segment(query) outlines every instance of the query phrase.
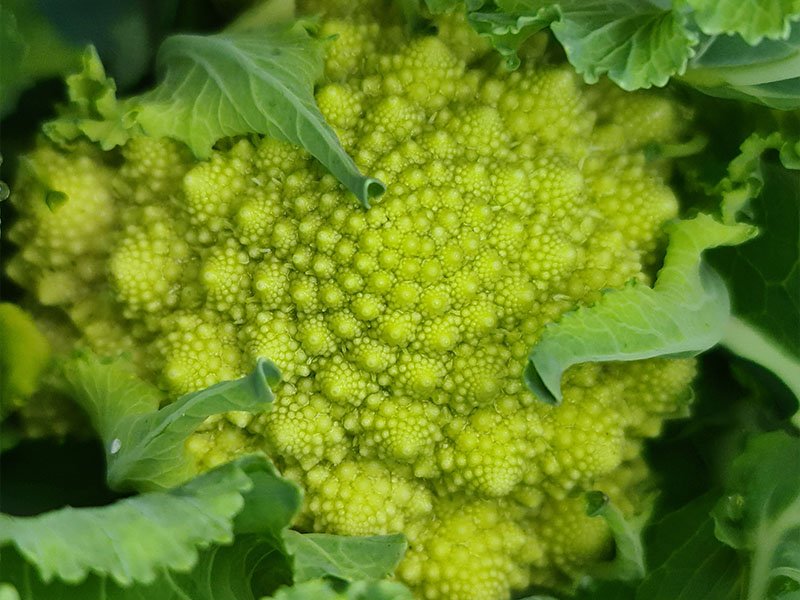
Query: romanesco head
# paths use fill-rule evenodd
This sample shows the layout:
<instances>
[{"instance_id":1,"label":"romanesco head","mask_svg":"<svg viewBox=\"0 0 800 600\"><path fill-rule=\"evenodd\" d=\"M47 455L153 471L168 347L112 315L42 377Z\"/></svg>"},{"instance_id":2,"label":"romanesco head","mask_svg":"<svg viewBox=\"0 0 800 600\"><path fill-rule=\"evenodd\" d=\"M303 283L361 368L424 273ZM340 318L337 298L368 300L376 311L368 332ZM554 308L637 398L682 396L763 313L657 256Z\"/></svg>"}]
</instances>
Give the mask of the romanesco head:
<instances>
[{"instance_id":1,"label":"romanesco head","mask_svg":"<svg viewBox=\"0 0 800 600\"><path fill-rule=\"evenodd\" d=\"M399 28L386 30L364 19L328 20L320 27L334 39L317 97L320 108L360 168L385 182L388 191L367 211L303 151L272 139L238 139L197 163L174 141L142 137L131 140L119 153L102 153L86 145L67 155L44 143L32 153L14 201L22 216L11 234L21 249L8 271L44 303L62 308L80 332L82 343L104 354L130 351L139 369L175 396L248 373L259 356L273 360L284 374L271 412L259 415L233 414L207 422L186 445L204 469L244 452L263 449L308 491L302 525L315 530L343 534L406 533L411 547L398 575L428 600L499 600L528 584L562 585L609 551L609 533L601 520L587 517L575 494L609 481L607 492L631 513L639 507L636 491L648 475L631 462L640 444L683 406L694 363L680 360L575 367L565 375L562 406L540 404L523 385L521 375L528 352L548 323L632 279L647 281L663 223L677 215L677 201L642 153L647 143L670 140L680 121L671 103L652 96L614 95L613 119L601 95L587 93L569 69L530 62L514 72L470 65L462 28L447 19L440 34L404 40Z\"/></svg>"}]
</instances>

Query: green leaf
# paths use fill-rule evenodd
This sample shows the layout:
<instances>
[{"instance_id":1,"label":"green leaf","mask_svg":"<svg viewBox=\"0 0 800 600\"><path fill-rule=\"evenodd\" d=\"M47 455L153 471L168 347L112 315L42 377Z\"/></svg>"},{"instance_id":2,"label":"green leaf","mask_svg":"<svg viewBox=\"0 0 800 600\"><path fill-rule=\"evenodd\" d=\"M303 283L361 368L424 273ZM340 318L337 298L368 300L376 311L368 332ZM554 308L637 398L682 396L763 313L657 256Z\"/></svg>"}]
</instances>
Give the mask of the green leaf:
<instances>
[{"instance_id":1,"label":"green leaf","mask_svg":"<svg viewBox=\"0 0 800 600\"><path fill-rule=\"evenodd\" d=\"M284 532L293 521L300 507L302 495L298 487L277 476L276 478L274 470L265 470L251 469L248 474L254 483L254 490L245 496L246 502L244 509L237 515L235 524L236 534L257 534L261 536L270 536L277 545L283 548L284 544L283 539Z\"/></svg>"},{"instance_id":2,"label":"green leaf","mask_svg":"<svg viewBox=\"0 0 800 600\"><path fill-rule=\"evenodd\" d=\"M536 31L548 25L565 50L568 60L588 83L593 83L605 74L624 89L628 90L665 85L671 76L683 72L697 42L697 37L687 24L685 15L679 11L664 9L649 0L562 0L558 2L543 0L497 0L498 11L475 10L469 19L479 32L489 36L501 53L513 59L521 43Z\"/></svg>"},{"instance_id":3,"label":"green leaf","mask_svg":"<svg viewBox=\"0 0 800 600\"><path fill-rule=\"evenodd\" d=\"M708 95L743 100L785 110L800 108L800 23L800 2L796 0L687 0L687 6L674 6L662 0L560 0L497 0L493 3L465 2L469 22L478 33L487 37L512 69L518 67L518 50L534 33L548 26L563 47L570 62L588 83L595 83L604 73L625 90L662 86L676 76Z\"/></svg>"},{"instance_id":4,"label":"green leaf","mask_svg":"<svg viewBox=\"0 0 800 600\"><path fill-rule=\"evenodd\" d=\"M412 594L400 583L383 581L373 582L356 582L340 590L330 581L315 580L289 587L290 579L263 580L264 571L272 572L278 561L282 570L278 574L291 578L290 568L274 547L255 536L243 536L230 546L217 546L201 553L196 567L187 573L162 572L153 583L123 587L106 578L91 576L81 584L69 585L59 581L44 583L33 568L10 549L0 550L0 564L4 565L0 578L14 579L19 595L10 598L25 600L168 600L260 600L267 594L276 593L269 598L289 600L412 600Z\"/></svg>"},{"instance_id":5,"label":"green leaf","mask_svg":"<svg viewBox=\"0 0 800 600\"><path fill-rule=\"evenodd\" d=\"M28 314L18 306L10 303L0 303L0 419L20 405L37 390L42 374L50 359L51 353L50 345Z\"/></svg>"},{"instance_id":6,"label":"green leaf","mask_svg":"<svg viewBox=\"0 0 800 600\"><path fill-rule=\"evenodd\" d=\"M729 315L729 300L724 281L702 259L702 253L712 247L742 243L754 235L754 228L743 224L722 224L705 214L700 214L693 219L677 221L668 228L670 239L664 263L653 288L635 283L622 290L607 292L594 306L581 308L566 314L555 324L547 328L531 353L524 375L527 385L542 401L557 404L561 400L560 377L568 367L582 362L625 361L648 358L693 355L712 347L722 338Z\"/></svg>"},{"instance_id":7,"label":"green leaf","mask_svg":"<svg viewBox=\"0 0 800 600\"><path fill-rule=\"evenodd\" d=\"M702 39L698 46L698 50L681 80L711 96L747 101L782 110L792 110L800 108L800 25L794 23L788 38L784 40L763 39L757 46L752 46L739 36L720 35Z\"/></svg>"},{"instance_id":8,"label":"green leaf","mask_svg":"<svg viewBox=\"0 0 800 600\"><path fill-rule=\"evenodd\" d=\"M587 506L587 512L588 516L604 518L611 531L615 544L615 554L612 561L594 565L589 573L594 577L602 579L629 581L640 579L644 576L646 570L644 550L642 546L641 534L642 528L649 514L642 514L633 519L627 519L602 491L591 491L586 494Z\"/></svg>"},{"instance_id":9,"label":"green leaf","mask_svg":"<svg viewBox=\"0 0 800 600\"><path fill-rule=\"evenodd\" d=\"M251 134L263 134L301 146L317 159L368 208L370 197L382 194L385 188L381 182L362 175L318 109L313 93L315 82L322 77L324 43L313 39L299 24L270 24L254 29L251 23L238 24L239 29L215 35L176 35L165 40L157 54L162 81L151 91L123 100L117 100L115 82L107 76L94 47L84 52L82 72L67 78L70 104L62 110L60 116L44 125L45 134L58 143L67 144L84 135L106 150L125 144L132 136L143 133L155 137L171 137L186 143L199 158L207 158L216 142L224 137Z\"/></svg>"},{"instance_id":10,"label":"green leaf","mask_svg":"<svg viewBox=\"0 0 800 600\"><path fill-rule=\"evenodd\" d=\"M631 90L665 85L671 76L684 70L697 38L686 26L685 18L678 11L662 10L646 0L583 1L575 0L564 8L564 16L550 27L565 50L569 61L588 83L595 83L603 73L625 90Z\"/></svg>"},{"instance_id":11,"label":"green leaf","mask_svg":"<svg viewBox=\"0 0 800 600\"><path fill-rule=\"evenodd\" d=\"M800 471L796 467L800 462L800 439L783 432L774 432L761 435L750 440L744 453L734 461L724 496L713 511L716 536L728 545L751 553L747 599L754 600L775 597L771 591L789 584L800 590Z\"/></svg>"},{"instance_id":12,"label":"green leaf","mask_svg":"<svg viewBox=\"0 0 800 600\"><path fill-rule=\"evenodd\" d=\"M291 587L283 588L269 598L276 600L412 600L412 596L409 590L400 583L384 581L368 582L361 581L352 583L341 589L337 588L332 582L320 579L301 583Z\"/></svg>"},{"instance_id":13,"label":"green leaf","mask_svg":"<svg viewBox=\"0 0 800 600\"><path fill-rule=\"evenodd\" d=\"M40 12L33 0L5 0L0 7L0 93L0 117L8 114L14 109L20 93L37 81L49 77L59 76L77 67L80 59L80 50L64 40Z\"/></svg>"},{"instance_id":14,"label":"green leaf","mask_svg":"<svg viewBox=\"0 0 800 600\"><path fill-rule=\"evenodd\" d=\"M294 557L294 578L297 583L325 576L331 576L348 581L380 579L392 573L404 555L406 548L406 540L402 534L366 537L348 537L324 534L301 534L294 531L286 531L285 542L288 550Z\"/></svg>"},{"instance_id":15,"label":"green leaf","mask_svg":"<svg viewBox=\"0 0 800 600\"><path fill-rule=\"evenodd\" d=\"M201 553L196 568L186 574L161 571L155 581L149 584L140 584L124 587L107 578L92 575L80 584L72 585L57 580L46 583L42 581L33 567L10 549L0 550L0 562L7 572L5 576L14 580L22 600L58 599L63 600L182 600L254 600L258 598L250 589L253 572L272 559L275 550L270 547L262 551L238 542L231 546L216 546L212 549Z\"/></svg>"},{"instance_id":16,"label":"green leaf","mask_svg":"<svg viewBox=\"0 0 800 600\"><path fill-rule=\"evenodd\" d=\"M185 454L184 441L209 416L231 411L262 411L270 408L273 396L270 386L279 381L279 373L273 364L262 359L251 374L240 379L220 383L198 392L186 395L158 410L160 395L156 389L136 377L124 361L105 362L87 354L67 361L63 367L64 378L73 397L86 412L103 440L107 461L107 479L112 488L145 490L164 489L183 482L195 474Z\"/></svg>"},{"instance_id":17,"label":"green leaf","mask_svg":"<svg viewBox=\"0 0 800 600\"><path fill-rule=\"evenodd\" d=\"M714 535L714 525L709 513L718 497L717 493L708 493L669 513L647 527L645 535L650 570L637 588L636 600L694 600L700 598L704 600L742 600L746 576L742 562L735 551L721 543Z\"/></svg>"},{"instance_id":18,"label":"green leaf","mask_svg":"<svg viewBox=\"0 0 800 600\"><path fill-rule=\"evenodd\" d=\"M326 123L315 102L312 86L322 76L323 46L299 26L271 25L258 31L232 32L206 36L178 35L168 38L159 49L158 64L163 80L154 90L129 100L127 105L138 109L137 121L148 135L173 137L184 142L201 158L208 156L214 143L223 137L259 133L301 146L317 159L368 207L370 197L383 193L384 187L379 181L363 176L340 144L334 132Z\"/></svg>"},{"instance_id":19,"label":"green leaf","mask_svg":"<svg viewBox=\"0 0 800 600\"><path fill-rule=\"evenodd\" d=\"M738 34L751 45L757 45L764 37L785 39L789 34L791 22L800 19L800 1L796 0L686 0L687 4L695 10L693 17L703 32L710 35L723 34Z\"/></svg>"},{"instance_id":20,"label":"green leaf","mask_svg":"<svg viewBox=\"0 0 800 600\"><path fill-rule=\"evenodd\" d=\"M280 542L282 533L290 524L300 506L301 494L295 485L280 477L263 457L251 456L218 468L169 493L155 492L126 500L102 509L82 509L86 511L106 511L98 517L97 526L108 539L95 536L91 529L77 529L72 536L58 540L64 548L62 559L66 561L76 546L93 545L95 554L116 558L116 548L121 545L139 548L139 554L152 564L154 578L134 580L133 585L123 585L98 567L97 556L86 556L93 572L75 586L57 580L47 581L10 546L0 550L0 579L13 582L24 600L51 598L90 600L143 600L155 598L166 600L253 600L291 582L291 564ZM173 532L199 534L199 529L194 526L199 510L207 504L212 507L220 505L219 493L234 494L237 486L244 490L235 497L240 513L234 518L227 513L211 523L226 530L227 537L232 529L237 534L231 545L214 545L199 552L199 558L190 562L191 569L169 570L174 565L164 560L163 538L167 537L167 545L174 542ZM124 503L139 502L146 497L152 506L142 516L153 515L166 521L166 527L151 533L149 525L134 530L135 523L122 530L114 529L114 520L109 512ZM156 499L173 495L187 503L180 513L167 514ZM259 521L255 528L253 519L244 519L248 532L242 532L240 517L253 510L274 517ZM32 532L32 537L44 533L47 541L52 532ZM112 537L111 533L121 533L122 537ZM207 484L219 479L218 485Z\"/></svg>"},{"instance_id":21,"label":"green leaf","mask_svg":"<svg viewBox=\"0 0 800 600\"><path fill-rule=\"evenodd\" d=\"M154 492L122 500L106 507L75 509L69 507L34 517L14 517L0 513L0 545L14 544L24 558L38 568L42 581L47 582L56 577L67 582L78 583L91 572L109 577L121 585L128 585L134 582L150 583L156 578L158 570L163 568L188 570L196 563L198 548L217 542L229 543L233 538L233 520L244 504L244 495L253 485L242 466L232 463L202 475L183 486L167 492ZM12 574L3 568L3 579Z\"/></svg>"},{"instance_id":22,"label":"green leaf","mask_svg":"<svg viewBox=\"0 0 800 600\"><path fill-rule=\"evenodd\" d=\"M262 456L249 456L197 477L177 488L146 493L103 508L79 509L68 508L35 517L0 516L0 545L12 543L17 547L0 547L0 581L14 583L24 600L44 598L127 600L157 598L167 600L254 600L294 582L323 577L336 579L338 583L325 584L337 598L411 600L410 592L399 584L369 581L390 575L401 559L406 546L403 535L352 538L311 534L307 536L288 530L303 501L299 488L282 478ZM65 374L96 418L98 428L116 435L130 418L145 440L172 426L164 424L163 413L173 406L154 412L159 396L154 389L137 379L124 361L105 363L83 355L64 365ZM236 399L265 394L267 377L275 374L263 360L251 377L224 383L179 400L173 412L190 413L202 397ZM286 588L295 597L305 589ZM174 450L169 444L164 454L170 455Z\"/></svg>"},{"instance_id":23,"label":"green leaf","mask_svg":"<svg viewBox=\"0 0 800 600\"><path fill-rule=\"evenodd\" d=\"M468 19L471 25L476 32L488 38L494 48L505 58L507 67L511 69L517 68L520 63L518 52L520 48L532 35L545 28L558 18L558 10L554 5L543 6L534 12L527 12L523 14L508 14L500 12L491 12L477 11L469 14Z\"/></svg>"}]
</instances>

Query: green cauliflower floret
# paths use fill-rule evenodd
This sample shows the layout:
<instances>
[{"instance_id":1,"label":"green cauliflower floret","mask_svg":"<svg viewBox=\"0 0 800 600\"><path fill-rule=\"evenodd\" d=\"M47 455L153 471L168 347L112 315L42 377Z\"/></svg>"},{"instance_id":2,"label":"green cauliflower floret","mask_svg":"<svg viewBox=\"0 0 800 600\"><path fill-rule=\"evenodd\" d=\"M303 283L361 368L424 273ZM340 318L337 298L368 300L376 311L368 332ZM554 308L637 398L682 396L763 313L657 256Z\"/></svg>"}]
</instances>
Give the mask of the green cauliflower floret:
<instances>
[{"instance_id":1,"label":"green cauliflower floret","mask_svg":"<svg viewBox=\"0 0 800 600\"><path fill-rule=\"evenodd\" d=\"M649 476L638 456L644 438L658 434L663 420L684 411L695 366L690 359L575 366L564 377L562 406L541 404L520 378L529 351L547 325L577 306L592 304L604 290L650 279L665 223L677 215L677 200L661 178L665 165L644 160L648 144L672 141L680 130L680 109L659 96L630 94L603 95L585 90L570 69L527 62L516 72L468 65L463 29L446 20L439 35L405 40L399 28L382 29L363 15L361 20L326 20L320 32L332 36L324 81L315 92L320 108L361 170L383 180L388 189L367 212L304 151L273 139L231 139L200 163L173 141L140 137L113 153L82 145L66 154L43 142L29 157L13 198L21 216L11 235L20 248L8 272L44 304L62 309L76 327L80 343L102 354L129 353L140 372L175 396L243 375L263 356L277 363L283 375L270 413L234 413L208 420L186 445L201 470L250 451L263 450L307 491L299 527L340 534L406 533L410 546L398 576L426 600L498 600L531 584L564 587L614 550L604 521L586 516L579 492L601 488L629 515L642 510Z\"/></svg>"}]
</instances>

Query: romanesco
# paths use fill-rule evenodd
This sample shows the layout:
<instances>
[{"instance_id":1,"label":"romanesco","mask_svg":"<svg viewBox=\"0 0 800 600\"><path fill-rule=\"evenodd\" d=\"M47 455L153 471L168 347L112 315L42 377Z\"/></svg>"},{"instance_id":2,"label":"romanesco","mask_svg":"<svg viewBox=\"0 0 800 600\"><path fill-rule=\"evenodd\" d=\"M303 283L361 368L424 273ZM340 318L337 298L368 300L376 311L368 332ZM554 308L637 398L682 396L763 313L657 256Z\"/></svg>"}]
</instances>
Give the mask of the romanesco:
<instances>
[{"instance_id":1,"label":"romanesco","mask_svg":"<svg viewBox=\"0 0 800 600\"><path fill-rule=\"evenodd\" d=\"M367 212L304 151L273 139L243 138L219 146L208 161L197 162L178 142L138 136L113 153L82 144L67 154L43 142L26 161L13 201L22 216L10 235L21 248L7 270L43 304L63 309L76 328L76 342L102 354L129 353L140 371L175 396L245 374L260 356L273 360L283 373L272 411L257 415L237 413L210 420L186 444L202 470L248 451L263 450L307 491L300 527L339 534L406 533L410 549L397 573L420 597L432 600L499 600L531 584L563 587L612 551L605 522L587 517L577 492L601 486L628 515L641 509L648 474L638 455L644 438L658 434L662 421L683 411L695 368L691 359L576 366L565 375L562 406L540 404L520 379L528 352L546 326L568 310L594 302L603 290L649 279L664 223L677 215L677 200L642 151L650 143L671 141L681 126L677 106L655 95L617 94L611 111L602 95L586 92L571 70L528 59L517 72L471 65L483 46L463 41L468 31L449 19L438 34L406 39L399 27L380 27L366 14L342 21L329 14L320 34L337 36L328 50L325 81L315 92L320 108L359 167L387 184L387 192Z\"/></svg>"}]
</instances>

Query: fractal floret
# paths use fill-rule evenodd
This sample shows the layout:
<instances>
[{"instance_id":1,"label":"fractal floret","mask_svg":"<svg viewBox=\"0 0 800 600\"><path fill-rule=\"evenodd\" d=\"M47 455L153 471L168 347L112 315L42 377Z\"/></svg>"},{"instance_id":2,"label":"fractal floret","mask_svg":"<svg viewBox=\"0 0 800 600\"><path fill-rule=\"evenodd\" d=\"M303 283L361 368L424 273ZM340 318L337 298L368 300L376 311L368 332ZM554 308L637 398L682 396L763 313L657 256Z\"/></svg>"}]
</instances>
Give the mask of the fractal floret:
<instances>
[{"instance_id":1,"label":"fractal floret","mask_svg":"<svg viewBox=\"0 0 800 600\"><path fill-rule=\"evenodd\" d=\"M665 359L575 366L564 375L562 404L543 404L526 388L521 375L530 349L548 325L570 310L594 303L605 290L651 280L657 268L664 224L677 215L678 203L662 178L669 165L647 159L647 148L672 141L680 127L680 108L661 96L585 89L570 69L551 65L533 50L513 73L464 37L468 30L446 16L437 34L407 38L400 27L379 26L369 18L340 20L328 16L318 34L331 38L324 80L315 91L320 110L360 169L387 185L368 211L306 152L281 141L256 136L225 140L202 162L176 141L139 136L112 152L87 143L66 153L44 142L28 156L14 201L21 215L10 236L21 247L8 272L43 304L68 315L74 329L59 334L102 355L128 354L142 374L175 397L249 372L260 356L275 362L282 374L273 409L263 414L233 413L207 421L188 441L187 449L202 470L248 452L263 451L307 493L298 528L340 534L405 533L410 547L397 574L421 599L500 600L529 585L565 586L614 552L606 522L587 516L582 491L601 489L629 516L644 509L649 477L640 455L642 442L659 432L663 420L684 411L695 366L692 360Z\"/></svg>"}]
</instances>

